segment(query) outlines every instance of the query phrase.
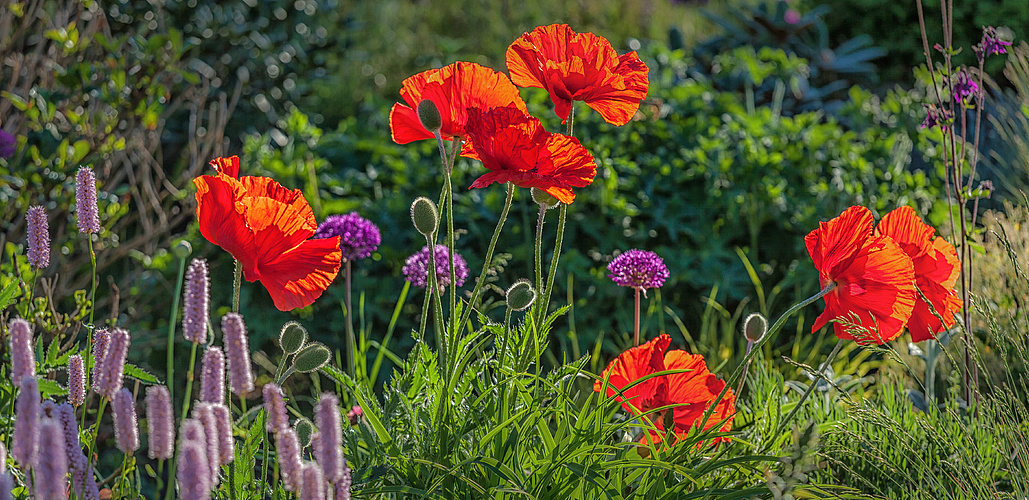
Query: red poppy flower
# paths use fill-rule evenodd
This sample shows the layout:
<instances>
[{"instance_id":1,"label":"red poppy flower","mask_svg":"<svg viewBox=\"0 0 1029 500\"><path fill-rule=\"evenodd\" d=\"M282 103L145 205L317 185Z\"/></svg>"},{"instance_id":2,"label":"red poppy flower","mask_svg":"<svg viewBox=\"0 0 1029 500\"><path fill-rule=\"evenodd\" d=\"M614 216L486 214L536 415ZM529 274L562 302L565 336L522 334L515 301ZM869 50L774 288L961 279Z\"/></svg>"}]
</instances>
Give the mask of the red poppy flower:
<instances>
[{"instance_id":1,"label":"red poppy flower","mask_svg":"<svg viewBox=\"0 0 1029 500\"><path fill-rule=\"evenodd\" d=\"M914 342L935 338L945 326L949 328L955 324L954 314L961 309L962 303L954 289L960 272L960 265L955 248L941 237L934 237L935 230L924 223L910 206L902 206L883 216L875 230L875 234L888 236L894 239L913 262L916 287L926 299L916 294L916 303L908 327ZM942 318L942 322L933 313L933 309Z\"/></svg>"},{"instance_id":2,"label":"red poppy flower","mask_svg":"<svg viewBox=\"0 0 1029 500\"><path fill-rule=\"evenodd\" d=\"M531 32L522 35L510 45L507 51L507 66L514 84L524 87L536 87L546 89L554 103L557 115L564 121L568 118L573 101L582 101L602 115L605 120L615 125L624 125L632 118L648 91L648 68L633 51L619 57L611 45L605 38L589 33L576 33L564 23L538 27Z\"/></svg>"},{"instance_id":3,"label":"red poppy flower","mask_svg":"<svg viewBox=\"0 0 1029 500\"><path fill-rule=\"evenodd\" d=\"M835 281L837 286L825 296L826 309L815 321L812 331L818 330L831 320L838 320L834 326L836 336L842 339L857 339L859 343L884 343L898 337L910 318L915 305L914 270L912 260L890 236L873 235L873 218L869 209L854 206L847 209L839 216L827 222L820 223L818 228L806 236L805 243L819 273L821 287Z\"/></svg>"},{"instance_id":4,"label":"red poppy flower","mask_svg":"<svg viewBox=\"0 0 1029 500\"><path fill-rule=\"evenodd\" d=\"M538 120L513 107L504 107L485 111L475 108L468 110L467 132L476 155L490 172L473 181L472 188L483 188L495 182L511 182L521 187L535 187L543 190L563 203L570 204L575 197L571 187L584 187L591 184L596 174L596 165L593 158L577 139L560 134L551 134L544 129Z\"/></svg>"},{"instance_id":5,"label":"red poppy flower","mask_svg":"<svg viewBox=\"0 0 1029 500\"><path fill-rule=\"evenodd\" d=\"M725 382L709 372L702 356L691 354L681 350L666 351L671 341L669 335L662 335L639 346L628 349L608 365L601 377L594 385L594 391L601 392L604 388L603 378L607 378L607 395L623 402L622 406L630 413L637 416L647 414L648 425L640 440L643 444L663 442L666 432L666 424L672 425L677 440L685 439L690 432L700 427L704 414L725 386ZM731 430L733 417L735 413L735 395L730 388L715 407L704 426L704 430L718 427L723 433ZM668 370L689 370L684 372L654 377L630 387L629 385L652 374ZM713 442L730 441L727 437L716 438ZM654 411L659 408L672 405L669 409Z\"/></svg>"},{"instance_id":6,"label":"red poppy flower","mask_svg":"<svg viewBox=\"0 0 1029 500\"><path fill-rule=\"evenodd\" d=\"M457 62L438 69L425 71L412 76L403 81L400 94L405 103L397 103L392 107L389 118L392 138L399 145L422 139L433 139L434 135L423 127L417 115L417 104L425 99L431 100L439 111L442 119L441 136L445 139L466 136L465 128L468 108L491 109L495 107L514 107L526 113L526 107L517 90L506 75L475 63L467 62Z\"/></svg>"},{"instance_id":7,"label":"red poppy flower","mask_svg":"<svg viewBox=\"0 0 1029 500\"><path fill-rule=\"evenodd\" d=\"M208 240L227 251L238 260L247 281L260 281L268 291L278 309L285 311L309 305L320 296L338 274L342 257L338 237L314 240L308 239L316 233L317 225L312 210L299 190L288 190L267 177L239 176L239 157L213 159L211 163L218 175L204 175L193 180L196 186L197 214L201 232Z\"/></svg>"}]
</instances>

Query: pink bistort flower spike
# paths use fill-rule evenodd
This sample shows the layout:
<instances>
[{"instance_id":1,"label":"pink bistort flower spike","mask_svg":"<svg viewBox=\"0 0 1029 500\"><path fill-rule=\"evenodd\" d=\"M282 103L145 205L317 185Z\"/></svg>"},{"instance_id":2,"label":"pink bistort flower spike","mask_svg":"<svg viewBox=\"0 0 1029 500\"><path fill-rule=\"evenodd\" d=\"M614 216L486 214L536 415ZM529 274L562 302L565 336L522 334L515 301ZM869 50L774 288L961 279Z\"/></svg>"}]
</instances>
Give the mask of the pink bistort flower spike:
<instances>
[{"instance_id":1,"label":"pink bistort flower spike","mask_svg":"<svg viewBox=\"0 0 1029 500\"><path fill-rule=\"evenodd\" d=\"M174 451L174 432L172 403L168 387L161 385L147 387L146 396L146 413L148 428L148 441L149 445L148 456L152 459L166 460L172 458Z\"/></svg>"},{"instance_id":2,"label":"pink bistort flower spike","mask_svg":"<svg viewBox=\"0 0 1029 500\"><path fill-rule=\"evenodd\" d=\"M81 406L85 399L86 393L85 382L85 367L83 358L79 355L72 355L68 361L68 388L69 392L68 399L71 404L76 407Z\"/></svg>"},{"instance_id":3,"label":"pink bistort flower spike","mask_svg":"<svg viewBox=\"0 0 1029 500\"><path fill-rule=\"evenodd\" d=\"M81 449L79 438L78 427L76 420L74 408L69 403L64 403L56 407L56 417L61 424L65 442L67 462L69 470L83 470L88 466L86 458Z\"/></svg>"},{"instance_id":4,"label":"pink bistort flower spike","mask_svg":"<svg viewBox=\"0 0 1029 500\"><path fill-rule=\"evenodd\" d=\"M15 318L8 323L9 337L9 344L11 355L11 368L12 382L19 383L25 376L34 376L36 367L32 337L32 328L29 322L20 318Z\"/></svg>"},{"instance_id":5,"label":"pink bistort flower spike","mask_svg":"<svg viewBox=\"0 0 1029 500\"><path fill-rule=\"evenodd\" d=\"M135 404L132 393L126 388L122 388L115 395L112 406L115 431L116 446L119 450L128 455L130 455L139 448L140 444L138 432L138 422L136 412Z\"/></svg>"},{"instance_id":6,"label":"pink bistort flower spike","mask_svg":"<svg viewBox=\"0 0 1029 500\"><path fill-rule=\"evenodd\" d=\"M342 427L339 401L333 393L323 393L316 407L315 421L318 431L314 440L314 446L315 456L324 473L325 478L330 482L335 482L342 478L345 465L345 461L342 448Z\"/></svg>"},{"instance_id":7,"label":"pink bistort flower spike","mask_svg":"<svg viewBox=\"0 0 1029 500\"><path fill-rule=\"evenodd\" d=\"M92 169L87 167L81 167L78 171L76 178L76 208L79 233L95 234L100 232L100 228L97 201L97 192L95 175Z\"/></svg>"},{"instance_id":8,"label":"pink bistort flower spike","mask_svg":"<svg viewBox=\"0 0 1029 500\"><path fill-rule=\"evenodd\" d=\"M212 489L220 483L220 465L221 446L220 441L221 437L218 431L218 427L215 415L211 409L212 403L199 403L193 407L192 417L202 423L205 437L206 449L210 471L209 474Z\"/></svg>"},{"instance_id":9,"label":"pink bistort flower spike","mask_svg":"<svg viewBox=\"0 0 1029 500\"><path fill-rule=\"evenodd\" d=\"M176 474L178 486L178 498L185 500L209 500L211 487L210 468L207 460L206 443L199 440L183 440L180 444L179 459ZM189 420L198 427L202 425L191 418L183 422L183 428Z\"/></svg>"},{"instance_id":10,"label":"pink bistort flower spike","mask_svg":"<svg viewBox=\"0 0 1029 500\"><path fill-rule=\"evenodd\" d=\"M95 385L96 392L110 400L114 398L123 385L124 367L127 357L130 340L129 331L116 327L111 333L109 343L101 361L101 365Z\"/></svg>"},{"instance_id":11,"label":"pink bistort flower spike","mask_svg":"<svg viewBox=\"0 0 1029 500\"><path fill-rule=\"evenodd\" d=\"M187 271L183 305L183 335L187 341L197 344L206 343L209 314L209 275L206 260L202 259L193 259Z\"/></svg>"},{"instance_id":12,"label":"pink bistort flower spike","mask_svg":"<svg viewBox=\"0 0 1029 500\"><path fill-rule=\"evenodd\" d=\"M263 386L262 391L266 414L265 425L267 431L273 433L277 433L289 427L288 417L280 386L273 383L268 383Z\"/></svg>"},{"instance_id":13,"label":"pink bistort flower spike","mask_svg":"<svg viewBox=\"0 0 1029 500\"><path fill-rule=\"evenodd\" d=\"M242 316L237 313L229 313L222 317L222 328L225 347L228 360L229 386L232 393L242 397L254 389L254 380L252 370L246 328Z\"/></svg>"},{"instance_id":14,"label":"pink bistort flower spike","mask_svg":"<svg viewBox=\"0 0 1029 500\"><path fill-rule=\"evenodd\" d=\"M91 374L92 380L92 387L96 390L103 358L106 353L110 341L111 333L107 328L101 328L94 333L92 353L92 370Z\"/></svg>"},{"instance_id":15,"label":"pink bistort flower spike","mask_svg":"<svg viewBox=\"0 0 1029 500\"><path fill-rule=\"evenodd\" d=\"M275 442L278 459L279 467L284 487L288 491L299 491L301 484L301 470L303 465L301 461L299 441L295 431L291 428L287 428L279 431L275 436Z\"/></svg>"},{"instance_id":16,"label":"pink bistort flower spike","mask_svg":"<svg viewBox=\"0 0 1029 500\"><path fill-rule=\"evenodd\" d=\"M21 379L19 393L16 403L16 416L11 448L11 455L25 470L35 466L38 452L41 411L40 394L35 376L27 376Z\"/></svg>"},{"instance_id":17,"label":"pink bistort flower spike","mask_svg":"<svg viewBox=\"0 0 1029 500\"><path fill-rule=\"evenodd\" d=\"M202 363L200 400L204 402L220 404L225 402L225 396L224 392L225 382L225 361L222 349L216 346L211 346L205 352Z\"/></svg>"},{"instance_id":18,"label":"pink bistort flower spike","mask_svg":"<svg viewBox=\"0 0 1029 500\"><path fill-rule=\"evenodd\" d=\"M46 417L41 420L39 434L39 450L38 461L33 470L34 476L35 499L56 499L67 498L68 481L66 477L68 472L65 438L61 423L53 418Z\"/></svg>"},{"instance_id":19,"label":"pink bistort flower spike","mask_svg":"<svg viewBox=\"0 0 1029 500\"><path fill-rule=\"evenodd\" d=\"M27 236L27 259L30 265L36 269L43 269L49 266L50 248L50 240L47 215L45 208L42 206L33 206L28 209L26 216Z\"/></svg>"},{"instance_id":20,"label":"pink bistort flower spike","mask_svg":"<svg viewBox=\"0 0 1029 500\"><path fill-rule=\"evenodd\" d=\"M234 459L234 446L232 431L232 419L230 409L224 404L211 404L210 409L214 417L218 436L219 450L219 463L223 465L231 463Z\"/></svg>"},{"instance_id":21,"label":"pink bistort flower spike","mask_svg":"<svg viewBox=\"0 0 1029 500\"><path fill-rule=\"evenodd\" d=\"M300 500L325 500L327 485L321 469L317 464L312 463L308 463L303 466L301 473L302 481L300 492Z\"/></svg>"},{"instance_id":22,"label":"pink bistort flower spike","mask_svg":"<svg viewBox=\"0 0 1029 500\"><path fill-rule=\"evenodd\" d=\"M341 479L337 481L333 484L334 492L334 500L351 500L352 473L349 467L344 467L344 473Z\"/></svg>"}]
</instances>

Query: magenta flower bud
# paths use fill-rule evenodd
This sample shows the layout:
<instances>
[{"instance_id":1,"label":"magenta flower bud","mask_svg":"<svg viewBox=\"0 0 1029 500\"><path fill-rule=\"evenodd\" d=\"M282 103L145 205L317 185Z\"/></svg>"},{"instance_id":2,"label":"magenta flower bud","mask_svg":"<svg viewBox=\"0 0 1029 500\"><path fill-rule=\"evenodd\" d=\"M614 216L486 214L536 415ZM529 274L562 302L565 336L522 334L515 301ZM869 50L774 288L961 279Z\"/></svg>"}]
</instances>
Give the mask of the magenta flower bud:
<instances>
[{"instance_id":1,"label":"magenta flower bud","mask_svg":"<svg viewBox=\"0 0 1029 500\"><path fill-rule=\"evenodd\" d=\"M229 313L222 317L222 328L225 347L228 360L229 386L232 393L242 397L254 389L254 380L251 367L247 333L242 316L237 313Z\"/></svg>"},{"instance_id":2,"label":"magenta flower bud","mask_svg":"<svg viewBox=\"0 0 1029 500\"><path fill-rule=\"evenodd\" d=\"M101 361L101 368L94 386L97 393L113 401L115 396L122 387L123 383L124 367L127 357L130 340L128 331L116 327L111 333L109 343Z\"/></svg>"},{"instance_id":3,"label":"magenta flower bud","mask_svg":"<svg viewBox=\"0 0 1029 500\"><path fill-rule=\"evenodd\" d=\"M179 456L176 474L178 489L178 498L184 500L209 500L211 487L210 468L207 460L206 443L201 440L185 440L180 443ZM186 427L186 420L182 425ZM195 424L200 427L199 422Z\"/></svg>"},{"instance_id":4,"label":"magenta flower bud","mask_svg":"<svg viewBox=\"0 0 1029 500\"><path fill-rule=\"evenodd\" d=\"M42 419L39 426L39 451L37 464L34 468L34 479L35 499L40 500L58 500L67 498L68 481L66 477L68 472L66 453L66 445L62 425L56 419L47 417Z\"/></svg>"},{"instance_id":5,"label":"magenta flower bud","mask_svg":"<svg viewBox=\"0 0 1029 500\"><path fill-rule=\"evenodd\" d=\"M69 358L68 365L68 379L69 401L73 406L77 407L82 405L85 399L86 394L85 367L83 358L79 355L74 355Z\"/></svg>"},{"instance_id":6,"label":"magenta flower bud","mask_svg":"<svg viewBox=\"0 0 1029 500\"><path fill-rule=\"evenodd\" d=\"M138 433L138 425L135 404L132 393L126 388L122 388L115 395L112 406L115 431L116 445L119 450L128 455L130 455L139 448L140 444Z\"/></svg>"},{"instance_id":7,"label":"magenta flower bud","mask_svg":"<svg viewBox=\"0 0 1029 500\"><path fill-rule=\"evenodd\" d=\"M223 465L233 462L234 458L234 446L232 431L232 422L231 413L228 407L224 404L211 404L210 409L214 416L219 445L219 463Z\"/></svg>"},{"instance_id":8,"label":"magenta flower bud","mask_svg":"<svg viewBox=\"0 0 1029 500\"><path fill-rule=\"evenodd\" d=\"M193 259L187 272L183 304L183 335L187 341L199 344L206 343L209 314L209 276L206 260L202 259Z\"/></svg>"},{"instance_id":9,"label":"magenta flower bud","mask_svg":"<svg viewBox=\"0 0 1029 500\"><path fill-rule=\"evenodd\" d=\"M174 431L173 426L174 422L171 398L168 388L162 385L155 385L147 388L145 401L146 405L146 414L148 430L148 456L152 459L166 460L172 458L174 451Z\"/></svg>"},{"instance_id":10,"label":"magenta flower bud","mask_svg":"<svg viewBox=\"0 0 1029 500\"><path fill-rule=\"evenodd\" d=\"M341 479L334 483L334 500L351 500L351 496L352 476L350 467L345 467L343 476Z\"/></svg>"},{"instance_id":11,"label":"magenta flower bud","mask_svg":"<svg viewBox=\"0 0 1029 500\"><path fill-rule=\"evenodd\" d=\"M200 402L194 407L192 413L192 417L202 423L205 439L208 464L210 469L209 476L212 482L210 487L214 488L220 481L221 461L221 436L218 430L217 418L211 408L213 404Z\"/></svg>"},{"instance_id":12,"label":"magenta flower bud","mask_svg":"<svg viewBox=\"0 0 1029 500\"><path fill-rule=\"evenodd\" d=\"M76 178L76 208L79 233L99 233L100 226L97 203L97 192L95 175L92 169L87 167L83 167L78 170Z\"/></svg>"},{"instance_id":13,"label":"magenta flower bud","mask_svg":"<svg viewBox=\"0 0 1029 500\"><path fill-rule=\"evenodd\" d=\"M34 467L36 463L39 443L41 410L40 395L36 378L32 376L26 376L21 380L19 393L16 403L16 419L12 438L11 455L23 468L28 469Z\"/></svg>"},{"instance_id":14,"label":"magenta flower bud","mask_svg":"<svg viewBox=\"0 0 1029 500\"><path fill-rule=\"evenodd\" d=\"M200 400L204 402L221 404L225 402L225 362L224 355L220 347L212 346L205 351L202 364Z\"/></svg>"},{"instance_id":15,"label":"magenta flower bud","mask_svg":"<svg viewBox=\"0 0 1029 500\"><path fill-rule=\"evenodd\" d=\"M277 453L280 472L283 485L287 491L299 492L301 481L301 470L303 465L301 461L299 441L295 432L292 428L287 428L279 431L275 436L275 444Z\"/></svg>"},{"instance_id":16,"label":"magenta flower bud","mask_svg":"<svg viewBox=\"0 0 1029 500\"><path fill-rule=\"evenodd\" d=\"M302 482L300 492L300 500L325 500L326 484L321 468L317 465L312 463L304 464L301 472L302 476Z\"/></svg>"},{"instance_id":17,"label":"magenta flower bud","mask_svg":"<svg viewBox=\"0 0 1029 500\"><path fill-rule=\"evenodd\" d=\"M81 449L79 438L78 427L73 407L67 402L57 406L55 413L57 419L61 424L66 447L65 451L69 470L85 470L88 466L86 458Z\"/></svg>"},{"instance_id":18,"label":"magenta flower bud","mask_svg":"<svg viewBox=\"0 0 1029 500\"><path fill-rule=\"evenodd\" d=\"M263 399L266 413L265 426L267 431L274 434L289 427L287 412L280 387L273 383L268 383L263 386Z\"/></svg>"},{"instance_id":19,"label":"magenta flower bud","mask_svg":"<svg viewBox=\"0 0 1029 500\"><path fill-rule=\"evenodd\" d=\"M8 325L9 335L9 342L12 364L11 368L12 380L15 384L19 383L25 376L35 376L36 363L33 348L32 329L29 322L21 318L11 319Z\"/></svg>"},{"instance_id":20,"label":"magenta flower bud","mask_svg":"<svg viewBox=\"0 0 1029 500\"><path fill-rule=\"evenodd\" d=\"M43 206L34 206L29 208L26 215L27 235L27 258L30 265L37 269L43 269L49 266L50 248L50 240L47 215Z\"/></svg>"},{"instance_id":21,"label":"magenta flower bud","mask_svg":"<svg viewBox=\"0 0 1029 500\"><path fill-rule=\"evenodd\" d=\"M103 328L96 331L94 334L92 354L92 372L91 374L94 391L96 389L101 367L101 362L106 352L110 342L111 334L107 328Z\"/></svg>"},{"instance_id":22,"label":"magenta flower bud","mask_svg":"<svg viewBox=\"0 0 1029 500\"><path fill-rule=\"evenodd\" d=\"M323 393L317 405L315 415L315 421L318 431L314 439L314 448L315 456L324 473L325 478L330 482L335 482L342 478L345 465L345 460L342 448L342 429L340 408L338 399L331 393Z\"/></svg>"}]
</instances>

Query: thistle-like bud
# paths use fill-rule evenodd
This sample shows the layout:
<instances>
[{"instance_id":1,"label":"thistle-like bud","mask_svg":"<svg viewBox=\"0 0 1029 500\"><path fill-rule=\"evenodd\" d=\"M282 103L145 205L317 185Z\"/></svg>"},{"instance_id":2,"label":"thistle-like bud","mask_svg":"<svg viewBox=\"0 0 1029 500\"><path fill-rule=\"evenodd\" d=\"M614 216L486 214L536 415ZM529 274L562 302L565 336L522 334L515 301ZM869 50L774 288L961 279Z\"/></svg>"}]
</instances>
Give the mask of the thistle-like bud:
<instances>
[{"instance_id":1,"label":"thistle-like bud","mask_svg":"<svg viewBox=\"0 0 1029 500\"><path fill-rule=\"evenodd\" d=\"M419 233L427 237L434 233L438 227L439 217L437 208L433 202L425 197L419 197L411 204L411 215L414 226Z\"/></svg>"},{"instance_id":2,"label":"thistle-like bud","mask_svg":"<svg viewBox=\"0 0 1029 500\"><path fill-rule=\"evenodd\" d=\"M279 343L284 355L295 354L303 347L307 340L307 332L305 328L297 322L292 321L285 324L280 332Z\"/></svg>"},{"instance_id":3,"label":"thistle-like bud","mask_svg":"<svg viewBox=\"0 0 1029 500\"><path fill-rule=\"evenodd\" d=\"M280 472L283 484L287 491L299 491L301 479L300 473L302 466L300 451L300 446L296 432L292 428L288 428L281 431L275 435L275 442L279 465Z\"/></svg>"},{"instance_id":4,"label":"thistle-like bud","mask_svg":"<svg viewBox=\"0 0 1029 500\"><path fill-rule=\"evenodd\" d=\"M192 414L192 418L201 423L203 428L204 441L209 468L209 477L211 481L211 488L214 488L220 481L220 473L221 469L220 464L221 446L220 441L221 437L218 431L218 427L216 417L210 407L214 405L210 403L199 403L193 407Z\"/></svg>"},{"instance_id":5,"label":"thistle-like bud","mask_svg":"<svg viewBox=\"0 0 1029 500\"><path fill-rule=\"evenodd\" d=\"M19 394L16 403L16 419L12 438L11 455L24 469L29 469L35 466L37 458L39 445L41 409L40 394L36 378L32 376L26 376L20 382Z\"/></svg>"},{"instance_id":6,"label":"thistle-like bud","mask_svg":"<svg viewBox=\"0 0 1029 500\"><path fill-rule=\"evenodd\" d=\"M202 363L201 385L200 396L200 401L211 403L225 403L225 362L224 355L220 347L212 346L205 351Z\"/></svg>"},{"instance_id":7,"label":"thistle-like bud","mask_svg":"<svg viewBox=\"0 0 1029 500\"><path fill-rule=\"evenodd\" d=\"M232 422L231 413L228 407L224 404L213 404L209 407L215 419L219 445L219 464L224 465L233 462L234 458L234 445L232 431Z\"/></svg>"},{"instance_id":8,"label":"thistle-like bud","mask_svg":"<svg viewBox=\"0 0 1029 500\"><path fill-rule=\"evenodd\" d=\"M68 399L71 404L76 407L81 406L85 399L86 393L85 382L85 367L83 358L79 355L71 355L68 361L68 388L69 392Z\"/></svg>"},{"instance_id":9,"label":"thistle-like bud","mask_svg":"<svg viewBox=\"0 0 1029 500\"><path fill-rule=\"evenodd\" d=\"M303 466L301 473L302 477L302 484L300 490L300 500L325 500L326 488L326 484L322 469L313 463L308 463Z\"/></svg>"},{"instance_id":10,"label":"thistle-like bud","mask_svg":"<svg viewBox=\"0 0 1029 500\"><path fill-rule=\"evenodd\" d=\"M36 499L45 500L66 498L68 483L66 478L68 470L64 432L59 421L53 418L46 417L41 420L39 434L39 454L37 464L33 469L34 473L34 487Z\"/></svg>"},{"instance_id":11,"label":"thistle-like bud","mask_svg":"<svg viewBox=\"0 0 1029 500\"><path fill-rule=\"evenodd\" d=\"M266 415L265 422L265 430L274 434L289 428L287 411L280 387L273 383L268 383L263 386L262 392Z\"/></svg>"},{"instance_id":12,"label":"thistle-like bud","mask_svg":"<svg viewBox=\"0 0 1029 500\"><path fill-rule=\"evenodd\" d=\"M94 391L96 389L99 378L103 358L109 345L111 334L107 328L103 328L96 331L94 334L92 354L92 371L91 375Z\"/></svg>"},{"instance_id":13,"label":"thistle-like bud","mask_svg":"<svg viewBox=\"0 0 1029 500\"><path fill-rule=\"evenodd\" d=\"M206 443L199 440L184 440L179 447L179 458L177 467L176 476L178 487L178 498L185 500L206 500L210 499L211 480L210 475L210 468L207 458ZM197 421L195 425L201 425ZM185 427L185 420L182 425Z\"/></svg>"},{"instance_id":14,"label":"thistle-like bud","mask_svg":"<svg viewBox=\"0 0 1029 500\"><path fill-rule=\"evenodd\" d=\"M237 313L229 313L222 317L223 338L228 360L229 384L231 392L239 396L243 396L254 389L254 379L251 367L247 333L242 316Z\"/></svg>"},{"instance_id":15,"label":"thistle-like bud","mask_svg":"<svg viewBox=\"0 0 1029 500\"><path fill-rule=\"evenodd\" d=\"M531 190L531 196L534 202L548 210L555 207L559 204L559 200L545 191L534 186Z\"/></svg>"},{"instance_id":16,"label":"thistle-like bud","mask_svg":"<svg viewBox=\"0 0 1029 500\"><path fill-rule=\"evenodd\" d=\"M126 361L130 342L130 336L127 330L116 328L111 332L109 344L100 363L102 364L95 386L96 392L110 400L114 398L123 385L124 366Z\"/></svg>"},{"instance_id":17,"label":"thistle-like bud","mask_svg":"<svg viewBox=\"0 0 1029 500\"><path fill-rule=\"evenodd\" d=\"M331 393L323 393L316 407L315 419L318 430L314 442L315 456L324 473L325 478L330 482L335 482L342 478L345 466L345 460L342 448L342 427L339 400Z\"/></svg>"},{"instance_id":18,"label":"thistle-like bud","mask_svg":"<svg viewBox=\"0 0 1029 500\"><path fill-rule=\"evenodd\" d=\"M29 322L21 318L11 319L8 325L9 335L9 342L12 366L11 365L12 382L19 383L25 376L34 376L36 367L34 352L32 346L32 328Z\"/></svg>"},{"instance_id":19,"label":"thistle-like bud","mask_svg":"<svg viewBox=\"0 0 1029 500\"><path fill-rule=\"evenodd\" d=\"M140 445L138 431L138 423L133 395L127 388L122 388L115 395L112 405L116 445L119 450L130 456Z\"/></svg>"},{"instance_id":20,"label":"thistle-like bud","mask_svg":"<svg viewBox=\"0 0 1029 500\"><path fill-rule=\"evenodd\" d=\"M97 202L97 192L95 175L92 169L87 167L83 167L78 170L76 178L76 206L78 229L80 233L99 233L100 227Z\"/></svg>"},{"instance_id":21,"label":"thistle-like bud","mask_svg":"<svg viewBox=\"0 0 1029 500\"><path fill-rule=\"evenodd\" d=\"M28 209L26 216L27 236L27 259L30 265L37 269L42 269L48 267L50 254L50 240L47 215L43 206L33 206Z\"/></svg>"},{"instance_id":22,"label":"thistle-like bud","mask_svg":"<svg viewBox=\"0 0 1029 500\"><path fill-rule=\"evenodd\" d=\"M152 459L168 460L174 455L174 418L170 393L167 387L162 385L155 385L147 388L145 401L148 430L148 441L149 445L148 456Z\"/></svg>"},{"instance_id":23,"label":"thistle-like bud","mask_svg":"<svg viewBox=\"0 0 1029 500\"><path fill-rule=\"evenodd\" d=\"M294 370L301 373L310 373L315 371L326 365L331 357L331 353L327 347L320 343L311 343L304 347L295 357L293 363Z\"/></svg>"},{"instance_id":24,"label":"thistle-like bud","mask_svg":"<svg viewBox=\"0 0 1029 500\"><path fill-rule=\"evenodd\" d=\"M522 279L513 284L506 292L506 302L508 307L515 311L521 311L529 307L534 301L536 297L536 293L531 284L528 280Z\"/></svg>"},{"instance_id":25,"label":"thistle-like bud","mask_svg":"<svg viewBox=\"0 0 1029 500\"><path fill-rule=\"evenodd\" d=\"M760 341L764 336L768 329L768 323L765 317L759 313L754 313L747 316L744 321L743 328L744 333L749 342L755 343Z\"/></svg>"},{"instance_id":26,"label":"thistle-like bud","mask_svg":"<svg viewBox=\"0 0 1029 500\"><path fill-rule=\"evenodd\" d=\"M313 435L315 431L314 424L306 418L300 417L295 422L293 428L296 434L301 450L311 445Z\"/></svg>"},{"instance_id":27,"label":"thistle-like bud","mask_svg":"<svg viewBox=\"0 0 1029 500\"><path fill-rule=\"evenodd\" d=\"M209 275L206 260L202 259L193 259L187 271L183 305L183 335L186 340L198 344L206 343L209 312Z\"/></svg>"},{"instance_id":28,"label":"thistle-like bud","mask_svg":"<svg viewBox=\"0 0 1029 500\"><path fill-rule=\"evenodd\" d=\"M438 107L430 99L422 99L417 106L417 115L421 124L425 129L434 134L439 133L442 127L442 118Z\"/></svg>"}]
</instances>

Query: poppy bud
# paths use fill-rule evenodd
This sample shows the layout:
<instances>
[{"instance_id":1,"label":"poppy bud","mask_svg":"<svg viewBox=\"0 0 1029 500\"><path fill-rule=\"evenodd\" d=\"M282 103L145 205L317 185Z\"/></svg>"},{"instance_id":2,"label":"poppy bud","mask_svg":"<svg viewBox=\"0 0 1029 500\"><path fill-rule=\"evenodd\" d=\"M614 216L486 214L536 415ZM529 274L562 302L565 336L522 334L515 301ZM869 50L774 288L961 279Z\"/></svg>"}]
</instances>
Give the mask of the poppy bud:
<instances>
[{"instance_id":1,"label":"poppy bud","mask_svg":"<svg viewBox=\"0 0 1029 500\"><path fill-rule=\"evenodd\" d=\"M297 354L294 360L293 365L295 371L303 373L310 373L315 371L327 364L331 356L331 352L322 344L318 343L314 343L307 346Z\"/></svg>"},{"instance_id":2,"label":"poppy bud","mask_svg":"<svg viewBox=\"0 0 1029 500\"><path fill-rule=\"evenodd\" d=\"M180 240L175 246L173 250L174 255L180 259L184 259L190 256L192 252L192 246L188 241L184 240Z\"/></svg>"},{"instance_id":3,"label":"poppy bud","mask_svg":"<svg viewBox=\"0 0 1029 500\"><path fill-rule=\"evenodd\" d=\"M557 206L559 202L559 200L545 191L534 186L531 190L531 196L534 202L548 210Z\"/></svg>"},{"instance_id":4,"label":"poppy bud","mask_svg":"<svg viewBox=\"0 0 1029 500\"><path fill-rule=\"evenodd\" d=\"M744 321L743 330L745 335L749 342L755 343L760 341L764 336L768 328L767 320L759 313L755 313L748 315Z\"/></svg>"},{"instance_id":5,"label":"poppy bud","mask_svg":"<svg viewBox=\"0 0 1029 500\"><path fill-rule=\"evenodd\" d=\"M516 311L522 311L531 305L536 297L535 291L528 280L522 279L513 284L506 292L506 301L509 308Z\"/></svg>"},{"instance_id":6,"label":"poppy bud","mask_svg":"<svg viewBox=\"0 0 1029 500\"><path fill-rule=\"evenodd\" d=\"M436 135L442 127L442 120L441 115L435 103L428 99L424 99L418 103L417 110L418 119L424 128Z\"/></svg>"},{"instance_id":7,"label":"poppy bud","mask_svg":"<svg viewBox=\"0 0 1029 500\"><path fill-rule=\"evenodd\" d=\"M426 197L419 197L411 204L411 215L413 223L417 231L424 236L428 236L434 233L438 226L438 212L434 203Z\"/></svg>"},{"instance_id":8,"label":"poppy bud","mask_svg":"<svg viewBox=\"0 0 1029 500\"><path fill-rule=\"evenodd\" d=\"M301 449L307 448L311 443L314 432L314 426L312 422L306 418L300 417L295 423L293 429L295 433Z\"/></svg>"},{"instance_id":9,"label":"poppy bud","mask_svg":"<svg viewBox=\"0 0 1029 500\"><path fill-rule=\"evenodd\" d=\"M279 339L280 347L285 355L294 354L300 350L306 342L307 336L307 332L305 328L297 322L292 321L285 324L282 328Z\"/></svg>"}]
</instances>

